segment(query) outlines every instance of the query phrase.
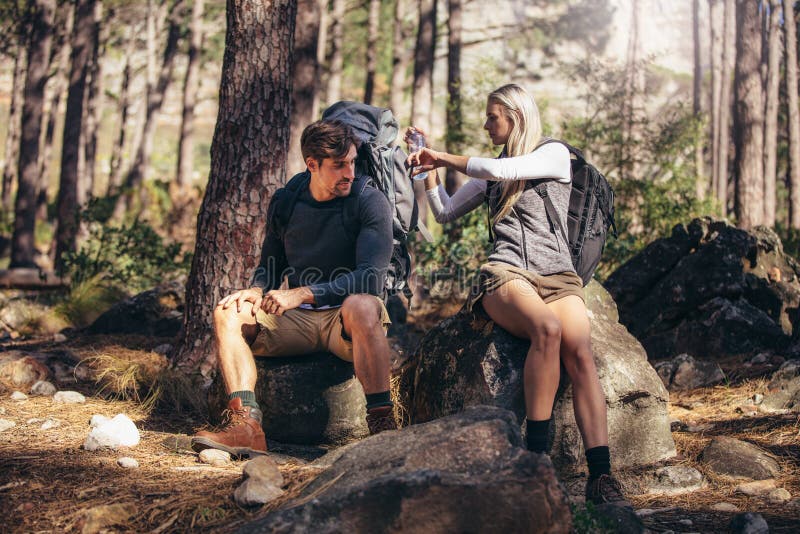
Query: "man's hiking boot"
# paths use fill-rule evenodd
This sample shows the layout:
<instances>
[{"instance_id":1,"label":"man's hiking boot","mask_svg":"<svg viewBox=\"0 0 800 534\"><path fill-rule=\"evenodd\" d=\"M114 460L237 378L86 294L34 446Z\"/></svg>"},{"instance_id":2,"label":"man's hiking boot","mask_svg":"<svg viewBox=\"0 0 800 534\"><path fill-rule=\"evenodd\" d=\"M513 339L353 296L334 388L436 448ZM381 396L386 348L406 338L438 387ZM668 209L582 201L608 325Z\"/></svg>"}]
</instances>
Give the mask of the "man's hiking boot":
<instances>
[{"instance_id":1,"label":"man's hiking boot","mask_svg":"<svg viewBox=\"0 0 800 534\"><path fill-rule=\"evenodd\" d=\"M366 419L370 434L370 436L386 430L396 430L397 426L393 412L393 406L389 405L390 406L380 406L369 409L367 413Z\"/></svg>"},{"instance_id":2,"label":"man's hiking boot","mask_svg":"<svg viewBox=\"0 0 800 534\"><path fill-rule=\"evenodd\" d=\"M610 475L604 474L588 481L585 490L586 502L590 502L597 506L607 504L623 507L633 508L631 504L624 496L620 483Z\"/></svg>"},{"instance_id":3,"label":"man's hiking boot","mask_svg":"<svg viewBox=\"0 0 800 534\"><path fill-rule=\"evenodd\" d=\"M249 457L266 453L267 449L265 436L261 426L262 418L262 413L260 409L242 405L241 398L234 398L228 402L228 409L223 412L224 421L218 432L201 431L196 433L192 440L192 448L196 453L209 448L222 450L234 457Z\"/></svg>"}]
</instances>

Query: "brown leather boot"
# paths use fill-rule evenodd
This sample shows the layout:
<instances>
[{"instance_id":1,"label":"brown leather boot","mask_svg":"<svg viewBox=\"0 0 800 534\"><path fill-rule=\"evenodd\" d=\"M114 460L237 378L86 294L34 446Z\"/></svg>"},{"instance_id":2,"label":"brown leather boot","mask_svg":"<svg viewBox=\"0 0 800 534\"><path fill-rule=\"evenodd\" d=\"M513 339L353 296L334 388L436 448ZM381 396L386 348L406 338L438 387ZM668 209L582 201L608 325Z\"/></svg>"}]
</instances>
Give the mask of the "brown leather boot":
<instances>
[{"instance_id":1,"label":"brown leather boot","mask_svg":"<svg viewBox=\"0 0 800 534\"><path fill-rule=\"evenodd\" d=\"M262 418L262 412L258 408L243 406L241 398L234 398L228 402L228 409L223 412L224 421L218 432L201 431L196 433L192 440L192 449L197 452L210 448L226 451L234 457L249 457L266 453L267 449L265 436L261 426Z\"/></svg>"},{"instance_id":2,"label":"brown leather boot","mask_svg":"<svg viewBox=\"0 0 800 534\"><path fill-rule=\"evenodd\" d=\"M386 430L396 430L397 426L393 412L393 406L378 406L368 410L366 419L370 434L373 435Z\"/></svg>"}]
</instances>

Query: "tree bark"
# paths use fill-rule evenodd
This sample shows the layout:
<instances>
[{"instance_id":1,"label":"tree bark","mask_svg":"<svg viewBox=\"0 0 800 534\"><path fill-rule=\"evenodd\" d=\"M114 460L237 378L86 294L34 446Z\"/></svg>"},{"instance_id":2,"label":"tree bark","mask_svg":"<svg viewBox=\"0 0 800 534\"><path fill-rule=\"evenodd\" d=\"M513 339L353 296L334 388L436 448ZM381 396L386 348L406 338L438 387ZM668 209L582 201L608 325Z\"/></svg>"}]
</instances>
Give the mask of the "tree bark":
<instances>
[{"instance_id":1,"label":"tree bark","mask_svg":"<svg viewBox=\"0 0 800 534\"><path fill-rule=\"evenodd\" d=\"M118 100L119 118L119 132L113 147L110 162L110 172L107 191L108 196L118 192L121 186L122 170L122 162L127 130L130 101L129 88L132 71L132 58L134 53L136 41L135 29L129 29L126 36L127 41L125 48L125 65L123 72Z\"/></svg>"},{"instance_id":2,"label":"tree bark","mask_svg":"<svg viewBox=\"0 0 800 534\"><path fill-rule=\"evenodd\" d=\"M736 34L735 29L736 7L734 0L724 0L723 17L723 41L721 63L722 72L721 77L721 84L719 128L719 151L717 156L718 172L718 199L724 215L729 214L728 199L729 185L731 181L729 177L729 162L731 149L730 145L731 101L732 92L731 81L731 74L735 57L735 50Z\"/></svg>"},{"instance_id":3,"label":"tree bark","mask_svg":"<svg viewBox=\"0 0 800 534\"><path fill-rule=\"evenodd\" d=\"M272 193L282 184L288 150L291 97L291 72L296 0L228 0L226 41L220 88L218 118L211 150L211 169L207 188L198 218L196 247L186 293L186 310L181 341L172 356L176 368L209 384L216 366L216 356L213 350L212 312L217 302L231 292L248 286L250 277L260 258L260 250L265 232L264 219Z\"/></svg>"},{"instance_id":4,"label":"tree bark","mask_svg":"<svg viewBox=\"0 0 800 534\"><path fill-rule=\"evenodd\" d=\"M722 3L718 0L709 0L709 20L711 33L710 42L710 60L711 80L710 109L711 115L710 126L712 143L711 150L711 170L712 174L711 181L714 198L719 199L719 192L720 182L718 174L718 159L720 150L719 146L721 93L722 81L721 77L722 21L721 17Z\"/></svg>"},{"instance_id":5,"label":"tree bark","mask_svg":"<svg viewBox=\"0 0 800 534\"><path fill-rule=\"evenodd\" d=\"M748 229L763 223L764 207L763 145L764 139L763 127L764 115L762 87L760 70L761 54L761 29L758 5L750 0L737 0L736 24L737 28L735 79L734 139L736 148L735 177L736 181L736 212L739 228Z\"/></svg>"},{"instance_id":6,"label":"tree bark","mask_svg":"<svg viewBox=\"0 0 800 534\"><path fill-rule=\"evenodd\" d=\"M80 146L77 141L80 137L84 120L84 100L90 60L93 53L94 0L78 0L75 8L74 25L72 35L70 76L64 127L59 188L57 203L58 225L57 223L55 263L57 270L64 269L64 254L77 250L78 217L80 209L86 200L83 188L79 187L78 162Z\"/></svg>"},{"instance_id":7,"label":"tree bark","mask_svg":"<svg viewBox=\"0 0 800 534\"><path fill-rule=\"evenodd\" d=\"M770 0L768 51L768 62L765 112L764 143L764 225L774 227L776 219L777 148L778 114L780 75L780 63L782 54L780 21L781 17L781 0Z\"/></svg>"},{"instance_id":8,"label":"tree bark","mask_svg":"<svg viewBox=\"0 0 800 534\"><path fill-rule=\"evenodd\" d=\"M203 43L203 27L204 0L194 0L189 28L189 43L187 67L184 80L182 121L178 147L177 178L177 188L182 191L189 187L193 181L194 161L194 111L197 100L196 96L199 86L200 59Z\"/></svg>"},{"instance_id":9,"label":"tree bark","mask_svg":"<svg viewBox=\"0 0 800 534\"><path fill-rule=\"evenodd\" d=\"M25 86L25 80L27 64L27 48L20 35L14 62L13 78L4 156L5 160L2 179L2 208L8 212L12 208L12 190L18 175L18 169L20 145L20 136L23 94Z\"/></svg>"},{"instance_id":10,"label":"tree bark","mask_svg":"<svg viewBox=\"0 0 800 534\"><path fill-rule=\"evenodd\" d=\"M86 97L86 125L83 132L84 176L82 181L85 189L85 195L87 199L93 195L95 180L95 169L97 146L97 137L101 119L104 98L102 61L109 36L109 22L104 23L102 2L98 1L95 5L93 35L93 46L89 72L90 81Z\"/></svg>"},{"instance_id":11,"label":"tree bark","mask_svg":"<svg viewBox=\"0 0 800 534\"><path fill-rule=\"evenodd\" d=\"M464 138L461 93L461 72L460 68L461 58L462 10L462 0L449 0L448 5L448 76L447 80L448 102L446 113L447 132L446 137L446 151L451 154L462 152ZM461 174L449 167L446 172L445 183L445 189L451 196L460 187L462 180Z\"/></svg>"},{"instance_id":12,"label":"tree bark","mask_svg":"<svg viewBox=\"0 0 800 534\"><path fill-rule=\"evenodd\" d=\"M36 210L36 196L39 174L39 148L47 73L52 40L55 5L55 0L36 0L32 5L33 11L27 55L27 64L20 130L20 145L18 163L18 185L15 203L15 214L10 267L35 267L34 259L35 249L34 235Z\"/></svg>"},{"instance_id":13,"label":"tree bark","mask_svg":"<svg viewBox=\"0 0 800 534\"><path fill-rule=\"evenodd\" d=\"M167 38L157 79L154 85L148 85L145 116L142 133L133 163L125 178L123 188L125 192L118 197L114 213L114 219L121 219L130 207L134 197L135 190L141 186L145 178L150 161L156 125L156 119L163 103L164 96L172 79L174 60L178 50L179 39L181 34L178 14L183 0L178 0L171 8L169 16L169 26Z\"/></svg>"},{"instance_id":14,"label":"tree bark","mask_svg":"<svg viewBox=\"0 0 800 534\"><path fill-rule=\"evenodd\" d=\"M297 16L294 39L292 106L290 125L290 131L289 158L287 164L287 178L298 172L302 172L306 167L300 148L300 139L303 129L315 119L314 108L314 101L318 88L319 68L317 60L318 44L318 36L321 22L320 15L320 5L318 0L297 0Z\"/></svg>"},{"instance_id":15,"label":"tree bark","mask_svg":"<svg viewBox=\"0 0 800 534\"><path fill-rule=\"evenodd\" d=\"M332 0L331 25L330 29L331 35L331 50L328 71L328 80L326 93L327 103L329 105L341 100L341 84L343 68L343 55L342 53L344 34L345 0Z\"/></svg>"},{"instance_id":16,"label":"tree bark","mask_svg":"<svg viewBox=\"0 0 800 534\"><path fill-rule=\"evenodd\" d=\"M784 15L785 69L788 115L788 178L790 195L789 204L790 226L794 229L800 229L800 107L798 103L798 89L796 16L792 1L783 1Z\"/></svg>"},{"instance_id":17,"label":"tree bark","mask_svg":"<svg viewBox=\"0 0 800 534\"><path fill-rule=\"evenodd\" d=\"M407 36L405 22L405 4L406 0L396 0L395 4L393 34L392 67L390 94L390 107L397 118L403 105L406 74L409 56L405 44Z\"/></svg>"},{"instance_id":18,"label":"tree bark","mask_svg":"<svg viewBox=\"0 0 800 534\"><path fill-rule=\"evenodd\" d=\"M364 102L367 104L372 104L374 89L377 60L377 47L379 32L380 10L381 0L368 0L368 31L366 57L366 74L364 94Z\"/></svg>"},{"instance_id":19,"label":"tree bark","mask_svg":"<svg viewBox=\"0 0 800 534\"><path fill-rule=\"evenodd\" d=\"M692 0L692 15L694 59L693 94L693 112L700 129L702 109L702 80L703 74L701 53L699 0ZM701 200L705 198L708 187L706 181L703 158L703 135L697 135L695 147L696 197Z\"/></svg>"},{"instance_id":20,"label":"tree bark","mask_svg":"<svg viewBox=\"0 0 800 534\"><path fill-rule=\"evenodd\" d=\"M429 134L432 121L433 82L433 72L435 57L436 33L436 0L418 0L418 8L419 18L415 49L414 74L411 117L412 125L420 127ZM415 182L415 195L419 208L419 220L426 224L428 216L427 197L422 182Z\"/></svg>"}]
</instances>

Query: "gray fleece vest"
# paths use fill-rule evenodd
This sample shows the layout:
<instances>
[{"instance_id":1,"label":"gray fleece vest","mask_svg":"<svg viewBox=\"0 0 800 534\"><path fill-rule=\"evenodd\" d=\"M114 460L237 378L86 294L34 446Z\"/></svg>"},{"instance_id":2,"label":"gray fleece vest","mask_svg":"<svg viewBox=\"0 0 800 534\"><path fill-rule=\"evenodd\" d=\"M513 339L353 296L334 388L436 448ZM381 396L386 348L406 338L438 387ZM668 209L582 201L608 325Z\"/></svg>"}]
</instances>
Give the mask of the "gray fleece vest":
<instances>
[{"instance_id":1,"label":"gray fleece vest","mask_svg":"<svg viewBox=\"0 0 800 534\"><path fill-rule=\"evenodd\" d=\"M494 225L494 247L488 261L499 261L543 275L565 272L575 272L568 246L559 232L554 231L547 215L543 199L534 189L535 184L543 183L564 226L566 226L568 208L571 191L571 183L563 183L553 180L531 180L509 213ZM498 199L501 189L499 182L489 182L487 191L491 216L497 212Z\"/></svg>"}]
</instances>

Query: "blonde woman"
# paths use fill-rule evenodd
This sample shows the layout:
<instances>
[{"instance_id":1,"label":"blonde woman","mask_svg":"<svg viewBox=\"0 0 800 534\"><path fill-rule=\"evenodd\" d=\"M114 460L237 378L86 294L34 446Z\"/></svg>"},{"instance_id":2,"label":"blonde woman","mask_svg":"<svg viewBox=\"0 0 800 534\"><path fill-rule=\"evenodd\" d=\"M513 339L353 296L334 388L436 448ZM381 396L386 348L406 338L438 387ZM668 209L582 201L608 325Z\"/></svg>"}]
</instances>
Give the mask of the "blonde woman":
<instances>
[{"instance_id":1,"label":"blonde woman","mask_svg":"<svg viewBox=\"0 0 800 534\"><path fill-rule=\"evenodd\" d=\"M489 200L493 246L488 263L481 267L479 280L467 303L468 308L480 304L494 322L516 336L531 341L524 367L524 386L528 450L545 453L553 404L562 362L573 384L575 417L582 437L589 469L585 498L596 504L611 503L630 506L623 496L619 483L610 475L606 405L591 350L589 321L584 302L582 281L574 270L568 246L560 232L554 231L541 197L532 186L542 184L557 210L561 221L566 221L571 185L570 154L564 145L557 142L543 143L538 109L532 97L518 85L508 84L492 92L487 99L485 128L494 145L503 145L500 158L466 157L424 148L410 155L408 161L415 175L428 171L425 181L430 208L438 222L453 221ZM454 169L472 177L451 198L441 185L434 169L442 167ZM418 129L411 127L406 134L406 140Z\"/></svg>"}]
</instances>

